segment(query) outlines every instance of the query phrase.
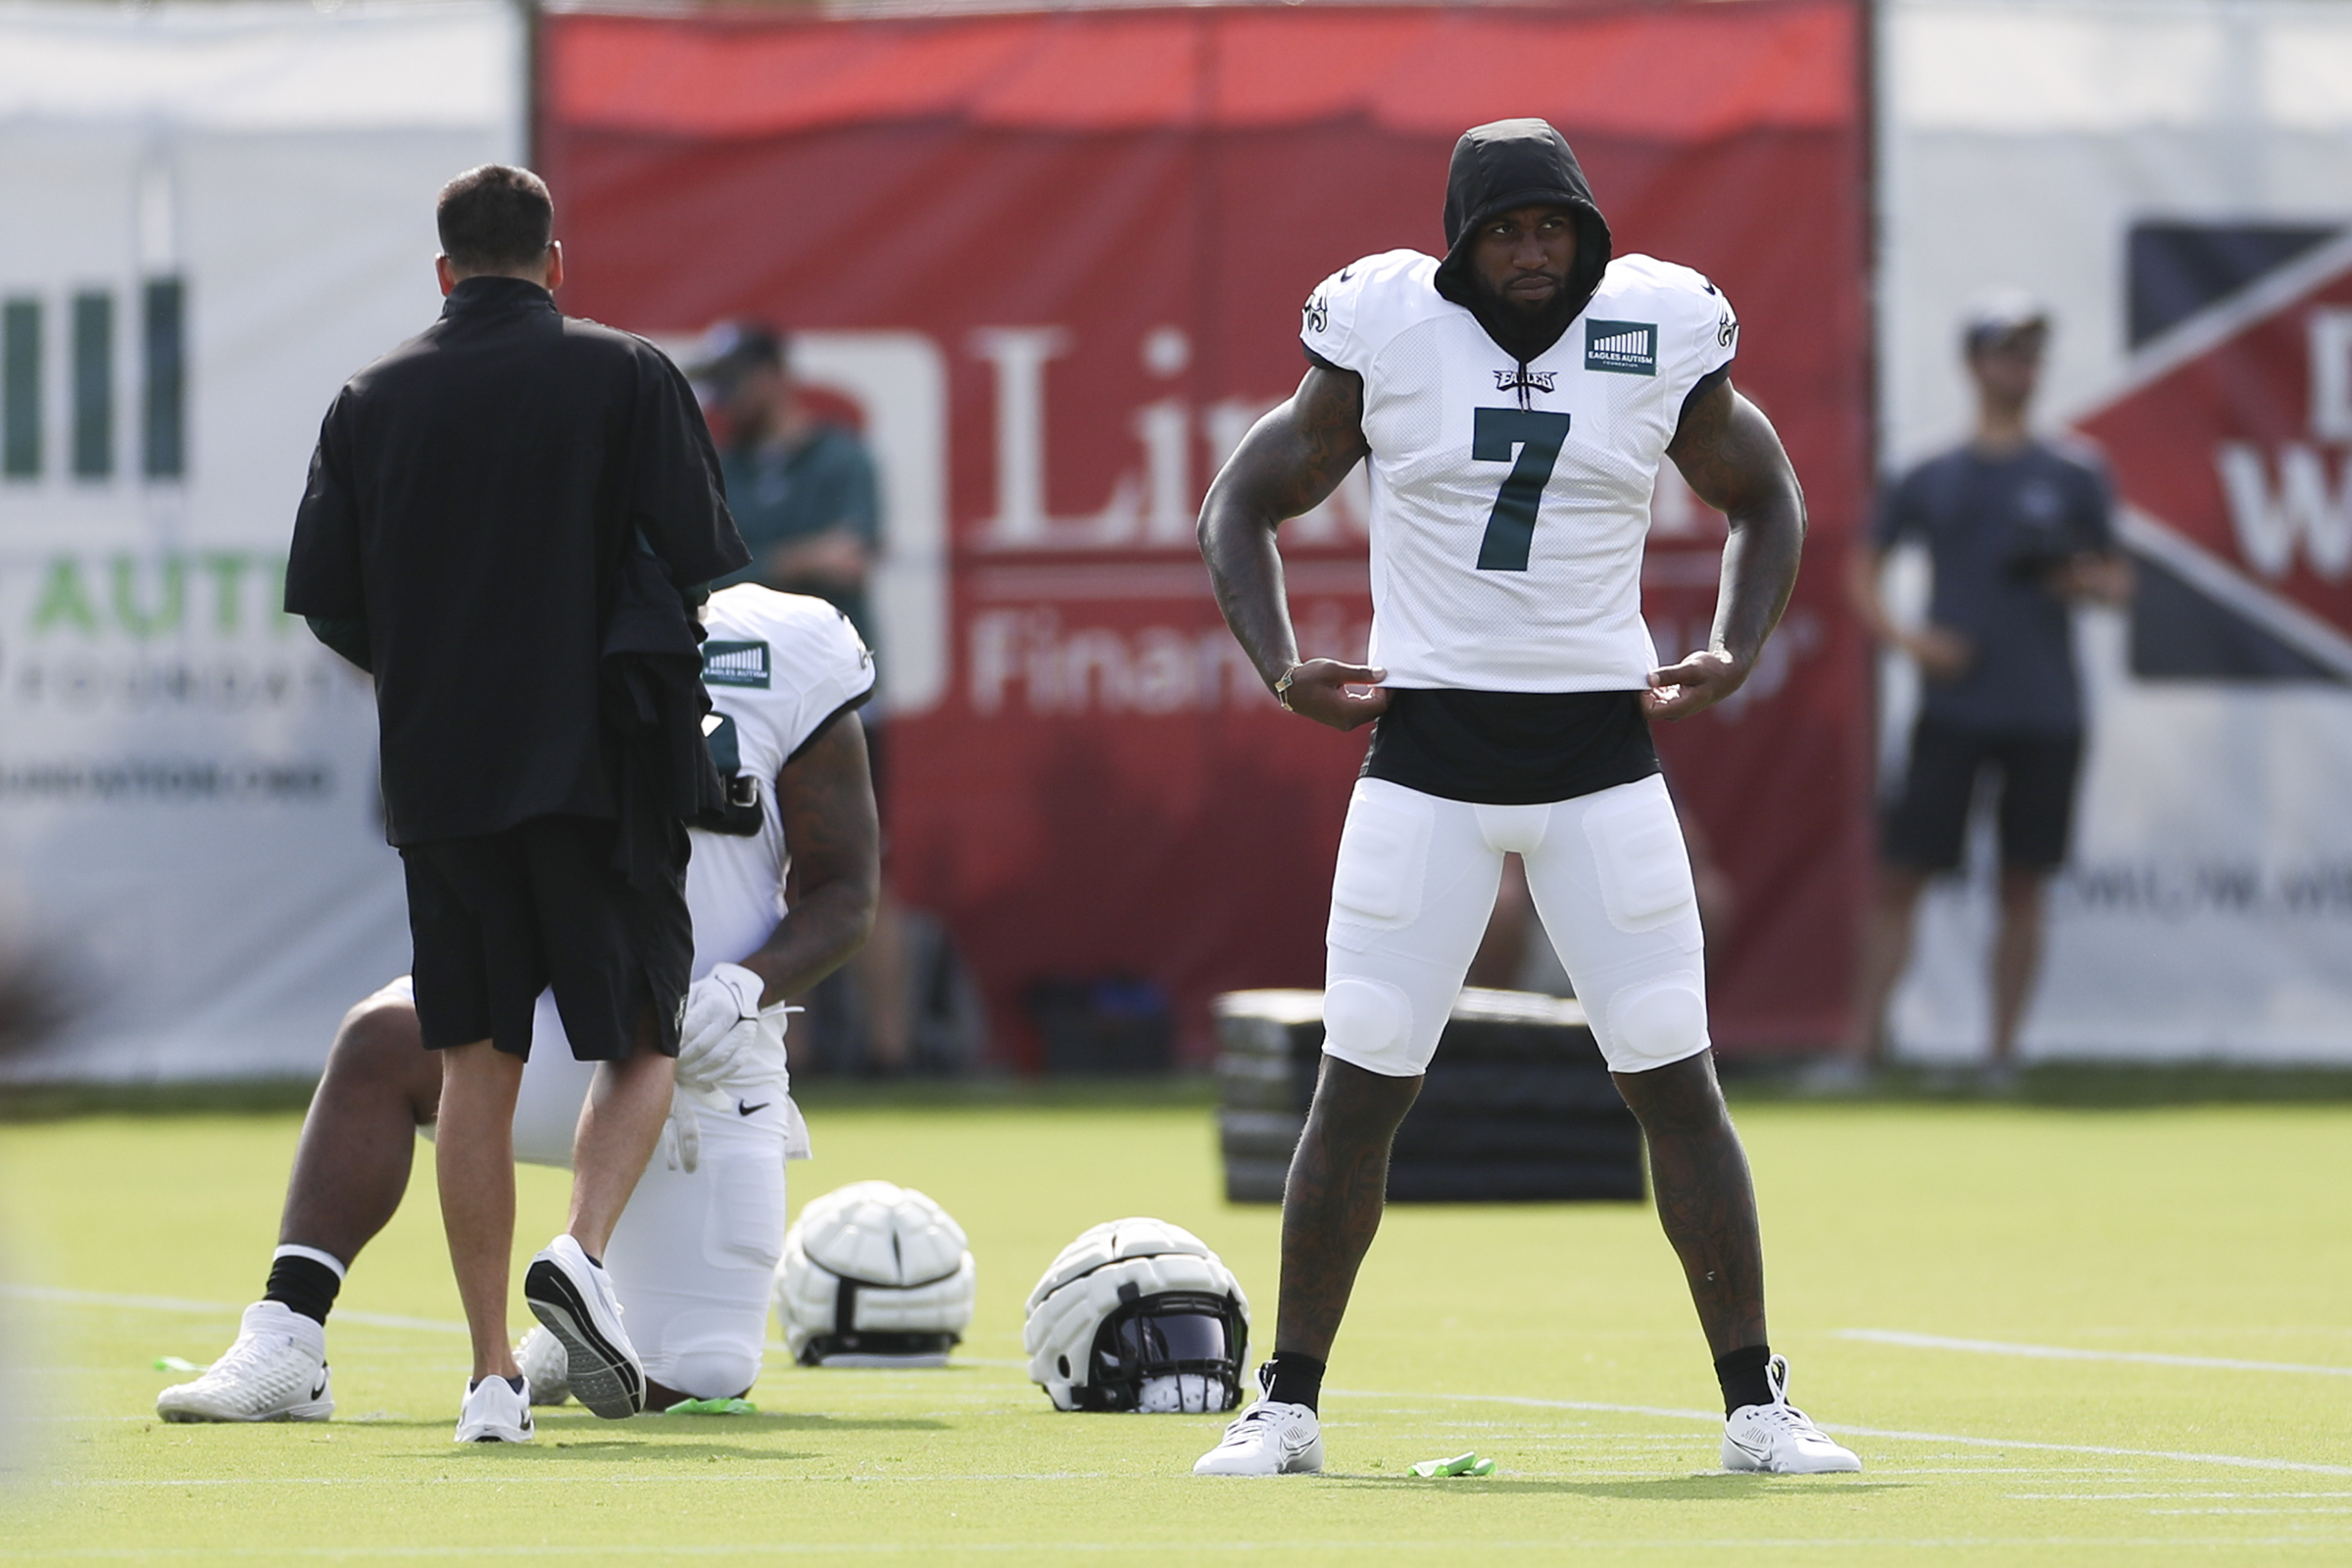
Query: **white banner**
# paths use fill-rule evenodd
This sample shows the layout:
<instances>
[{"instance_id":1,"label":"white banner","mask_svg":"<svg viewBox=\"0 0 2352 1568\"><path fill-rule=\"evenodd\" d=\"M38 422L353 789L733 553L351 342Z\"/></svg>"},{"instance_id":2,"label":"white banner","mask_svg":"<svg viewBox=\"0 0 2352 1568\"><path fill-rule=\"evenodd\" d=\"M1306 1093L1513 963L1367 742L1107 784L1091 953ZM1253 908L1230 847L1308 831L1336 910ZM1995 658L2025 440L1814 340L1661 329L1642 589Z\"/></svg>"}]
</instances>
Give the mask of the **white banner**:
<instances>
[{"instance_id":1,"label":"white banner","mask_svg":"<svg viewBox=\"0 0 2352 1568\"><path fill-rule=\"evenodd\" d=\"M1972 411L1957 343L1963 302L1987 285L2022 285L2055 312L2044 414L2102 444L2127 503L2121 521L2141 581L2131 612L2083 612L2078 627L2092 722L2072 867L2054 885L2048 964L2023 1035L2025 1054L2352 1061L2352 5L2340 0L1892 0L1881 28L1882 407L1887 458L1903 466L1964 438ZM1914 1057L1975 1057L1988 1037L1989 848L1981 834L1972 877L1931 893L1892 1020L1898 1051ZM1888 782L1898 768L1917 690L1908 669L1889 665L1884 709Z\"/></svg>"},{"instance_id":2,"label":"white banner","mask_svg":"<svg viewBox=\"0 0 2352 1568\"><path fill-rule=\"evenodd\" d=\"M435 317L433 193L452 173L522 147L522 32L513 6L0 5L0 889L88 1004L73 1032L13 1072L35 1079L220 1076L316 1069L342 1010L409 961L398 857L381 840L369 686L278 612L285 549L318 423L340 381Z\"/></svg>"}]
</instances>

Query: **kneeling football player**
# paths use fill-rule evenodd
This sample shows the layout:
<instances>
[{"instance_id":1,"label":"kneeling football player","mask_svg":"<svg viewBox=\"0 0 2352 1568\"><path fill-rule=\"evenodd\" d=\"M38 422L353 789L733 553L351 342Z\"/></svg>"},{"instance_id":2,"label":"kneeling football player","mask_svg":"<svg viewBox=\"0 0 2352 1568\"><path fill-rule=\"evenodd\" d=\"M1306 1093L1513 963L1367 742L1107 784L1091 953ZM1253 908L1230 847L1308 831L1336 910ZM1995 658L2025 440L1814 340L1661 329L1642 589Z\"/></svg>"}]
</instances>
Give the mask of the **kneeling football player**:
<instances>
[{"instance_id":1,"label":"kneeling football player","mask_svg":"<svg viewBox=\"0 0 2352 1568\"><path fill-rule=\"evenodd\" d=\"M1212 486L1200 519L1200 540L1228 624L1286 709L1343 731L1378 719L1339 846L1328 929L1324 1061L1285 1188L1278 1323L1260 1397L1195 1467L1198 1474L1267 1475L1320 1470L1319 1385L1357 1273L1382 1216L1391 1141L1414 1099L1494 906L1504 855L1521 855L1531 892L1619 1088L1645 1132L1660 1217L1687 1275L1726 1403L1726 1468L1787 1472L1856 1470L1860 1462L1788 1403L1786 1362L1768 1349L1759 1226L1748 1169L1712 1068L1700 924L1686 849L1647 728L1728 698L1748 676L1794 585L1805 520L1801 491L1772 425L1729 382L1739 323L1717 287L1691 270L1633 254L1612 259L1609 230L1566 143L1547 122L1517 119L1471 129L1454 149L1444 212L1447 256L1395 250L1343 267L1307 300L1301 335L1310 367L1295 396L1252 428ZM1282 587L1276 526L1321 502L1359 460L1371 466L1373 643L1365 665L1300 659ZM1666 458L1731 524L1710 648L1660 669L1641 612L1640 581L1652 486Z\"/></svg>"},{"instance_id":2,"label":"kneeling football player","mask_svg":"<svg viewBox=\"0 0 2352 1568\"><path fill-rule=\"evenodd\" d=\"M670 1129L629 1200L603 1260L622 1305L650 1405L744 1394L758 1375L785 1221L784 1159L808 1152L783 1059L782 1000L811 986L857 952L872 921L879 878L877 811L858 709L873 691L872 659L845 618L824 601L743 584L712 595L706 612L705 679L713 707L705 728L730 802L724 816L695 826L686 886L696 945ZM264 1298L246 1309L239 1339L202 1377L162 1391L157 1411L175 1421L325 1420L332 1411L323 1326L349 1265L395 1213L407 1187L416 1129L431 1133L441 1089L441 1063L423 1045L405 976L356 1005L342 1023L303 1130ZM564 1166L595 1066L571 1058L552 998L542 996L514 1121L517 1158ZM460 1441L529 1441L531 1403L561 1402L570 1380L572 1346L540 1327L517 1348L516 1362L469 1389L457 1433ZM570 1389L599 1414L631 1412L584 1387Z\"/></svg>"}]
</instances>

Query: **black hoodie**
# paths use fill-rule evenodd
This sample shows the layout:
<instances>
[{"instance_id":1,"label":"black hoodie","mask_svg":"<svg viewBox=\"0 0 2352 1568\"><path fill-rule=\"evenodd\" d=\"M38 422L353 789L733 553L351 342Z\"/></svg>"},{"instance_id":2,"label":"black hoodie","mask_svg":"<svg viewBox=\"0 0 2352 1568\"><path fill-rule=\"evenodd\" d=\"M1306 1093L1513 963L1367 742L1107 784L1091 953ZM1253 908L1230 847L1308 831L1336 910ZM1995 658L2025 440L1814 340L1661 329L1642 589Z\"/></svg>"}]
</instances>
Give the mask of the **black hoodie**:
<instances>
[{"instance_id":1,"label":"black hoodie","mask_svg":"<svg viewBox=\"0 0 2352 1568\"><path fill-rule=\"evenodd\" d=\"M1611 235L1576 158L1560 132L1541 119L1513 119L1473 127L1459 138L1450 161L1444 217L1448 252L1437 271L1435 285L1441 296L1471 311L1492 339L1524 365L1550 349L1590 301L1611 258ZM1537 203L1567 207L1576 222L1578 245L1565 291L1540 312L1528 313L1488 293L1470 272L1469 252L1480 226L1501 213Z\"/></svg>"}]
</instances>

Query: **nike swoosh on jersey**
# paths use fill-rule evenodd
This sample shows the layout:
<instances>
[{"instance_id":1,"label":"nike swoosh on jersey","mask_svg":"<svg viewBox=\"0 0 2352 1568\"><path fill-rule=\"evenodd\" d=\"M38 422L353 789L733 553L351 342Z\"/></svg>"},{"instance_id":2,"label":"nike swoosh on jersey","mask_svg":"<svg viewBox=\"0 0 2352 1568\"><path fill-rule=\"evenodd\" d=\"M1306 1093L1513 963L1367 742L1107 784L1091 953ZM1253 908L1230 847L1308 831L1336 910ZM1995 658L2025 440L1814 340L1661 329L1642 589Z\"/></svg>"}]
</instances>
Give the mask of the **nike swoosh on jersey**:
<instances>
[{"instance_id":1,"label":"nike swoosh on jersey","mask_svg":"<svg viewBox=\"0 0 2352 1568\"><path fill-rule=\"evenodd\" d=\"M739 1098L737 1103L737 1108L740 1115L748 1117L758 1111L768 1107L772 1102L761 1102L758 1104L747 1104Z\"/></svg>"}]
</instances>

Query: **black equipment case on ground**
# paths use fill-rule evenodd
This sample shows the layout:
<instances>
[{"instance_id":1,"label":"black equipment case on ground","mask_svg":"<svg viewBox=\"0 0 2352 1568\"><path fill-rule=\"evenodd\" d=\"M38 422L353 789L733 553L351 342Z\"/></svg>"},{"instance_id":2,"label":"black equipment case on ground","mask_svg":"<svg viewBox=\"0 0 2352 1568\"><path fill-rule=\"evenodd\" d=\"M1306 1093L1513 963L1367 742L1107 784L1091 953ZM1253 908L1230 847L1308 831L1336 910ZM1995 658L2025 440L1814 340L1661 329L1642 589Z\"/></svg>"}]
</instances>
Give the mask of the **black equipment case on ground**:
<instances>
[{"instance_id":1,"label":"black equipment case on ground","mask_svg":"<svg viewBox=\"0 0 2352 1568\"><path fill-rule=\"evenodd\" d=\"M1387 1197L1394 1202L1640 1200L1645 1196L1645 1169L1639 1126L1612 1083L1578 1002L1529 993L1466 988L1454 1006L1417 1102L1403 1122L1394 1147ZM1321 992L1305 990L1259 990L1227 993L1214 1003L1219 1037L1220 1129L1228 1201L1278 1202L1322 1058Z\"/></svg>"}]
</instances>

